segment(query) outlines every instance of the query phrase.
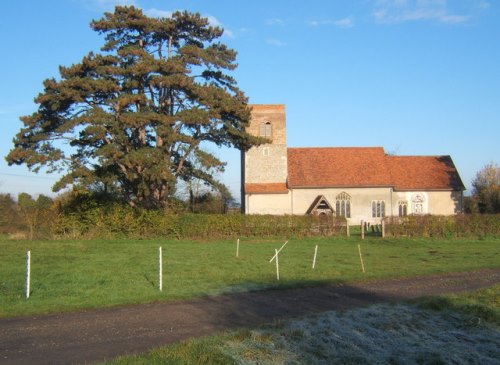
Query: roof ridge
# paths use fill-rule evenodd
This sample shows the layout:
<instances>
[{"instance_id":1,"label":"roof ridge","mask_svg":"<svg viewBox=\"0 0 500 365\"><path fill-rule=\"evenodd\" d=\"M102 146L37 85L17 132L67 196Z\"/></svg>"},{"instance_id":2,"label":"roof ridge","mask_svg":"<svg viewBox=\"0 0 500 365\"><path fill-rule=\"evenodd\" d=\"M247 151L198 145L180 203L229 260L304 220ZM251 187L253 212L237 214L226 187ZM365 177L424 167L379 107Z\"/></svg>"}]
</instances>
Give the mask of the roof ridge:
<instances>
[{"instance_id":1,"label":"roof ridge","mask_svg":"<svg viewBox=\"0 0 500 365\"><path fill-rule=\"evenodd\" d=\"M288 147L288 149L380 149L384 150L384 147L380 146L375 146L369 147L371 146L365 147L367 146L359 147L354 146L350 147L349 146L345 147L339 146L337 147Z\"/></svg>"}]
</instances>

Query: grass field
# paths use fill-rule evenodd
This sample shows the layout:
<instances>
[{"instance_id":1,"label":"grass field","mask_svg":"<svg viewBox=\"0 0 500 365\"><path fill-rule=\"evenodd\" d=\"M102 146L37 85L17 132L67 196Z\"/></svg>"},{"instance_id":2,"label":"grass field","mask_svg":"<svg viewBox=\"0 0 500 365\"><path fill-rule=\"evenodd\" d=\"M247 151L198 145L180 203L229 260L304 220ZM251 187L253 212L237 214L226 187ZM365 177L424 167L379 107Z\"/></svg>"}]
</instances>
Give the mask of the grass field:
<instances>
[{"instance_id":1,"label":"grass field","mask_svg":"<svg viewBox=\"0 0 500 365\"><path fill-rule=\"evenodd\" d=\"M470 293L422 299L413 303L383 304L337 312L328 312L252 329L245 329L188 341L155 349L146 354L119 358L106 363L115 365L140 364L252 364L268 365L289 364L484 364L498 364L500 357L500 284L491 288Z\"/></svg>"},{"instance_id":2,"label":"grass field","mask_svg":"<svg viewBox=\"0 0 500 365\"><path fill-rule=\"evenodd\" d=\"M185 299L200 296L245 291L340 282L347 282L386 277L396 277L500 267L500 238L488 238L477 240L391 239L368 238L363 241L355 237L337 238L291 240L279 255L280 281L276 280L276 266L268 261L285 240L241 240L239 254L236 259L236 240L215 242L151 241L108 240L23 242L0 239L0 317L20 316L166 300ZM31 250L31 290L29 300L25 299L25 254ZM164 264L163 291L158 290L158 246L162 246ZM362 274L357 245L361 244L366 273ZM315 271L311 269L315 245L319 246Z\"/></svg>"}]
</instances>

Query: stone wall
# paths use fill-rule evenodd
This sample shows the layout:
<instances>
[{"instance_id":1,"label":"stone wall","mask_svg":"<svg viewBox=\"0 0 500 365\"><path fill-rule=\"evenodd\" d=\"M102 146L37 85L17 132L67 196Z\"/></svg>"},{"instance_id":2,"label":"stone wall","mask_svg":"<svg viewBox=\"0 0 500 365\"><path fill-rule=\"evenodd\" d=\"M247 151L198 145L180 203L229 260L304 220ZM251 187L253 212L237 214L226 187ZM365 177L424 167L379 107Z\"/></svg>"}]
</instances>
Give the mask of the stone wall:
<instances>
[{"instance_id":1,"label":"stone wall","mask_svg":"<svg viewBox=\"0 0 500 365\"><path fill-rule=\"evenodd\" d=\"M451 215L459 213L461 209L461 192L441 191L413 191L395 192L389 187L372 187L370 188L340 188L296 189L290 190L288 194L267 194L247 195L246 200L248 207L246 214L272 214L283 215L287 214L304 215L318 195L323 195L334 209L336 205L336 196L344 192L351 196L351 216L348 220L350 225L358 225L361 220L374 224L380 224L381 218L372 217L372 201L383 201L385 205L385 216L399 216L399 201L407 201L407 215L413 214L413 200L415 196L423 197L421 214L444 215Z\"/></svg>"},{"instance_id":2,"label":"stone wall","mask_svg":"<svg viewBox=\"0 0 500 365\"><path fill-rule=\"evenodd\" d=\"M270 122L272 130L271 137L271 143L252 148L244 154L244 178L246 183L285 183L287 178L287 157L286 134L285 109L284 105L251 105L252 109L252 119L250 125L247 129L248 133L259 136L261 123Z\"/></svg>"}]
</instances>

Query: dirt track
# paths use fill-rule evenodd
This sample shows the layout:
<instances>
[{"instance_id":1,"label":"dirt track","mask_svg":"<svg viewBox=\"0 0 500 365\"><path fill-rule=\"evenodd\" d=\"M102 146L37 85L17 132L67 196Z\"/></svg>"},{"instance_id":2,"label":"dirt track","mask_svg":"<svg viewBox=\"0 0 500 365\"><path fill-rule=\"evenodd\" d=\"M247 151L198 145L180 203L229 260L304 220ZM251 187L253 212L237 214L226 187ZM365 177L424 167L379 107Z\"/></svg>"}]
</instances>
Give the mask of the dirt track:
<instances>
[{"instance_id":1,"label":"dirt track","mask_svg":"<svg viewBox=\"0 0 500 365\"><path fill-rule=\"evenodd\" d=\"M154 347L194 337L198 337L237 327L258 325L278 319L294 317L331 310L344 309L382 302L403 300L421 296L473 290L500 283L500 269L411 278L373 281L361 284L256 292L204 298L182 302L151 304L103 310L97 310L36 317L5 319L0 320L0 364L74 364L100 361L122 355L143 352Z\"/></svg>"}]
</instances>

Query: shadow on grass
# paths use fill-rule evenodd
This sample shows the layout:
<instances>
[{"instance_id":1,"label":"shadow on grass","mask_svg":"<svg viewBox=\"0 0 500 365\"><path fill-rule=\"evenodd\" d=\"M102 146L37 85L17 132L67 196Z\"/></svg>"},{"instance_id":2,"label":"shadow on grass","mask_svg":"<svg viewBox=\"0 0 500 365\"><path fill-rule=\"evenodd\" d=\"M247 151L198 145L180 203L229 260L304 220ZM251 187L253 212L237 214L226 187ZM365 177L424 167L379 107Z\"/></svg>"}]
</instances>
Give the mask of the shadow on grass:
<instances>
[{"instance_id":1,"label":"shadow on grass","mask_svg":"<svg viewBox=\"0 0 500 365\"><path fill-rule=\"evenodd\" d=\"M20 318L0 319L0 358L6 359L6 363L19 364L30 364L42 358L48 364L85 363L99 361L125 354L140 353L152 348L196 337L209 335L226 330L277 322L290 318L337 309L346 309L358 306L399 299L392 296L382 295L339 283L335 286L318 286L311 288L298 288L249 292L201 298L179 302L167 302L110 309L57 314L32 318ZM26 331L29 327L30 336L26 338Z\"/></svg>"},{"instance_id":2,"label":"shadow on grass","mask_svg":"<svg viewBox=\"0 0 500 365\"><path fill-rule=\"evenodd\" d=\"M58 314L33 318L13 318L0 320L0 359L7 359L4 363L29 364L42 359L48 364L85 363L100 361L121 355L144 352L152 348L231 329L252 327L268 323L277 323L292 318L334 310L344 310L378 303L404 301L424 295L433 295L438 289L441 293L456 289L457 280L471 290L470 283L480 283L479 276L488 278L490 285L498 282L500 271L490 271L487 276L483 273L452 274L440 277L425 277L410 279L387 280L356 284L345 284L339 281L334 285L318 281L301 282L300 284L317 286L304 288L284 288L281 282L279 290L256 291L200 298L186 301L164 302L110 309ZM242 283L248 288L256 283ZM450 304L436 303L438 307ZM487 282L481 282L484 288ZM290 281L290 285L298 284Z\"/></svg>"},{"instance_id":3,"label":"shadow on grass","mask_svg":"<svg viewBox=\"0 0 500 365\"><path fill-rule=\"evenodd\" d=\"M250 291L204 298L200 299L205 316L204 320L217 328L234 328L244 326L250 326L332 310L341 310L383 302L392 302L405 300L409 298L387 293L382 294L350 285L346 285L340 281L333 283L329 281L301 281L300 283L294 282L285 283L278 286L274 286L256 288L256 291ZM252 288L252 283L242 284L247 288Z\"/></svg>"}]
</instances>

